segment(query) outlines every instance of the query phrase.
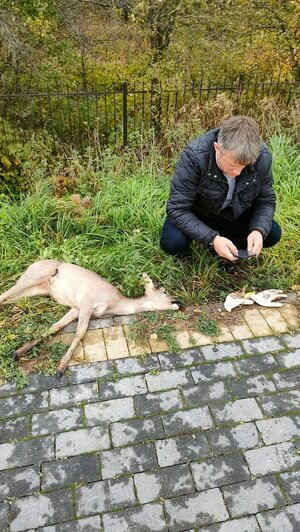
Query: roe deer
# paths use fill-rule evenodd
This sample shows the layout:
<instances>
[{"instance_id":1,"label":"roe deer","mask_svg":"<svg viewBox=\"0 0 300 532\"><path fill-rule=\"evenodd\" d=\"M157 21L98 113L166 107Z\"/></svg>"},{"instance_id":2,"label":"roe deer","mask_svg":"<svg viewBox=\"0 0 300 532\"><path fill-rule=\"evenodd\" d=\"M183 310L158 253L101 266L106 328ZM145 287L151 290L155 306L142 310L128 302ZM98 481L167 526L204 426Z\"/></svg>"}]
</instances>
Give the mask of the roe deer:
<instances>
[{"instance_id":1,"label":"roe deer","mask_svg":"<svg viewBox=\"0 0 300 532\"><path fill-rule=\"evenodd\" d=\"M148 275L143 274L145 282L145 295L139 298L127 298L115 287L95 273L77 265L56 260L46 259L35 262L29 266L14 286L0 296L0 304L6 301L15 300L20 298L40 295L52 297L58 303L72 308L59 321L55 323L45 332L43 336L27 342L17 349L14 354L16 358L25 353L45 338L57 332L74 320L78 318L78 322L75 336L69 348L58 364L57 373L60 377L64 372L78 344L85 334L91 317L126 315L146 311L169 310L179 310L178 301L174 301L162 288L156 289Z\"/></svg>"}]
</instances>

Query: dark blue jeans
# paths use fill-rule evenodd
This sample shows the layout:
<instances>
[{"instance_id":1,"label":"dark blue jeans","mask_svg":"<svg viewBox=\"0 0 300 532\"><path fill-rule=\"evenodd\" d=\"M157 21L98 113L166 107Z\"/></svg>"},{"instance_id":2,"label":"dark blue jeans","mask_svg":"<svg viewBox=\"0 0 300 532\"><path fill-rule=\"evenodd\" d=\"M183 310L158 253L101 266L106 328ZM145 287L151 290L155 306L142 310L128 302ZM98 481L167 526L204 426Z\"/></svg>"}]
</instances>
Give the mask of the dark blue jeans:
<instances>
[{"instance_id":1,"label":"dark blue jeans","mask_svg":"<svg viewBox=\"0 0 300 532\"><path fill-rule=\"evenodd\" d=\"M217 231L223 236L229 239L235 244L238 249L247 249L247 237L249 233L249 217L243 216L232 222L223 219L213 220L203 220L208 226ZM167 218L163 226L161 234L160 245L163 250L170 255L185 256L189 255L192 239L181 230L179 229ZM281 228L277 222L273 220L272 226L270 231L263 243L263 248L271 247L279 242L282 233Z\"/></svg>"}]
</instances>

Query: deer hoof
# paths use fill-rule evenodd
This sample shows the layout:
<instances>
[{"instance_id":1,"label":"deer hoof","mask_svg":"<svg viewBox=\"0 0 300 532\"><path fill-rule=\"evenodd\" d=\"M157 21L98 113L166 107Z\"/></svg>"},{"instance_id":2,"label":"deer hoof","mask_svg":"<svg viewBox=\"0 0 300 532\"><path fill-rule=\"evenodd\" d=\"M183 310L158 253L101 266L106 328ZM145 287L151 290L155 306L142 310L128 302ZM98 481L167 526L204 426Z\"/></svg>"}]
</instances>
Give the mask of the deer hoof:
<instances>
[{"instance_id":1,"label":"deer hoof","mask_svg":"<svg viewBox=\"0 0 300 532\"><path fill-rule=\"evenodd\" d=\"M17 361L19 357L18 353L17 351L13 351L12 353L12 357L14 361Z\"/></svg>"},{"instance_id":2,"label":"deer hoof","mask_svg":"<svg viewBox=\"0 0 300 532\"><path fill-rule=\"evenodd\" d=\"M58 378L62 378L64 374L64 371L63 371L59 369L57 369L56 373Z\"/></svg>"}]
</instances>

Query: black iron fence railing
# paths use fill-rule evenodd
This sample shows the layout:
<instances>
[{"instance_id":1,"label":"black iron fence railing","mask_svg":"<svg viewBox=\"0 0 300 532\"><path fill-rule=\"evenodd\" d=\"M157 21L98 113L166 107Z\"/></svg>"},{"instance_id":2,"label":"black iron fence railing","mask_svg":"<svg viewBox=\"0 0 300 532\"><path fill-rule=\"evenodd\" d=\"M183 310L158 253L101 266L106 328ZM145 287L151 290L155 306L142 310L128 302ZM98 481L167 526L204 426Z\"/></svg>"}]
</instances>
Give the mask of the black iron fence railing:
<instances>
[{"instance_id":1,"label":"black iron fence railing","mask_svg":"<svg viewBox=\"0 0 300 532\"><path fill-rule=\"evenodd\" d=\"M109 145L120 145L127 146L133 136L137 134L142 135L150 129L159 134L162 127L168 124L170 119L176 117L180 111L212 99L218 94L223 93L233 102L235 112L243 113L254 112L257 102L266 97L276 96L281 105L288 106L299 90L299 82L278 79L250 79L242 75L238 79L215 84L201 81L175 88L164 86L157 82L147 85L145 83L135 84L124 82L118 86L93 87L88 90L55 88L46 92L0 88L0 146L7 146L15 142L24 142L36 135L52 140L54 150L60 143L75 147L82 152L90 145L100 149Z\"/></svg>"}]
</instances>

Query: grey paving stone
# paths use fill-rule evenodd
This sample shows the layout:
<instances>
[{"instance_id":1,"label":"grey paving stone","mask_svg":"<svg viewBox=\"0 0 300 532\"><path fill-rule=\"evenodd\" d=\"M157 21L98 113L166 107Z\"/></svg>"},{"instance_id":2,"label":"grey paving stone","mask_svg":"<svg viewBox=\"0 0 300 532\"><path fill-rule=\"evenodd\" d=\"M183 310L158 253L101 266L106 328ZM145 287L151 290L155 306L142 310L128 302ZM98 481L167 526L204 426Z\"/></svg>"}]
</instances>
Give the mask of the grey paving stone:
<instances>
[{"instance_id":1,"label":"grey paving stone","mask_svg":"<svg viewBox=\"0 0 300 532\"><path fill-rule=\"evenodd\" d=\"M236 455L214 458L197 463L193 461L190 465L197 491L201 491L230 484L237 482L241 482L250 478L250 474L248 468L242 455L236 453Z\"/></svg>"},{"instance_id":2,"label":"grey paving stone","mask_svg":"<svg viewBox=\"0 0 300 532\"><path fill-rule=\"evenodd\" d=\"M282 392L268 396L261 396L257 398L257 400L264 413L269 416L274 416L288 414L300 410L300 393L299 389L294 391L286 392Z\"/></svg>"},{"instance_id":3,"label":"grey paving stone","mask_svg":"<svg viewBox=\"0 0 300 532\"><path fill-rule=\"evenodd\" d=\"M113 318L111 317L105 317L100 319L94 318L96 319L91 319L89 322L88 330L95 330L109 327L113 327L114 323ZM76 331L78 320L75 320L63 328L62 331L64 333L72 333Z\"/></svg>"},{"instance_id":4,"label":"grey paving stone","mask_svg":"<svg viewBox=\"0 0 300 532\"><path fill-rule=\"evenodd\" d=\"M29 435L29 417L28 416L24 417L20 417L13 419L9 419L5 421L0 421L0 443L3 443L17 440L25 438ZM1 417L1 411L0 414Z\"/></svg>"},{"instance_id":5,"label":"grey paving stone","mask_svg":"<svg viewBox=\"0 0 300 532\"><path fill-rule=\"evenodd\" d=\"M62 458L95 451L110 448L110 444L108 428L102 424L94 427L90 427L86 429L80 429L58 434L56 438L56 458Z\"/></svg>"},{"instance_id":6,"label":"grey paving stone","mask_svg":"<svg viewBox=\"0 0 300 532\"><path fill-rule=\"evenodd\" d=\"M273 373L272 377L276 385L277 389L281 390L288 389L299 389L300 387L300 367L299 369L289 370L283 371L279 373Z\"/></svg>"},{"instance_id":7,"label":"grey paving stone","mask_svg":"<svg viewBox=\"0 0 300 532\"><path fill-rule=\"evenodd\" d=\"M136 321L136 317L135 314L131 314L133 315L118 316L114 316L113 319L114 325L129 325L135 322Z\"/></svg>"},{"instance_id":8,"label":"grey paving stone","mask_svg":"<svg viewBox=\"0 0 300 532\"><path fill-rule=\"evenodd\" d=\"M278 370L279 366L274 356L270 354L259 355L261 356L254 355L256 356L249 356L249 357L234 361L234 365L238 372L242 376L246 376L259 373L263 373Z\"/></svg>"},{"instance_id":9,"label":"grey paving stone","mask_svg":"<svg viewBox=\"0 0 300 532\"><path fill-rule=\"evenodd\" d=\"M253 475L265 475L273 473L276 473L287 470L300 467L300 459L293 444L289 442L284 442L275 445L271 445L257 449L247 450L244 454L250 470Z\"/></svg>"},{"instance_id":10,"label":"grey paving stone","mask_svg":"<svg viewBox=\"0 0 300 532\"><path fill-rule=\"evenodd\" d=\"M257 427L262 435L263 440L266 445L292 440L296 438L300 438L300 416L281 416L283 417L261 420L256 422Z\"/></svg>"},{"instance_id":11,"label":"grey paving stone","mask_svg":"<svg viewBox=\"0 0 300 532\"><path fill-rule=\"evenodd\" d=\"M0 385L0 397L4 397L12 395L20 394L20 392L17 388L16 384L13 382L5 382L5 383Z\"/></svg>"},{"instance_id":12,"label":"grey paving stone","mask_svg":"<svg viewBox=\"0 0 300 532\"><path fill-rule=\"evenodd\" d=\"M201 405L212 403L212 402L223 401L227 399L231 400L232 398L225 386L223 382L216 382L209 384L204 384L196 385L190 388L184 389L182 390L182 394L185 400L187 407L191 407Z\"/></svg>"},{"instance_id":13,"label":"grey paving stone","mask_svg":"<svg viewBox=\"0 0 300 532\"><path fill-rule=\"evenodd\" d=\"M94 483L83 486L77 488L75 493L77 510L77 516L86 516L100 512L117 509L129 505L134 505L136 501L132 477L118 480L107 480Z\"/></svg>"},{"instance_id":14,"label":"grey paving stone","mask_svg":"<svg viewBox=\"0 0 300 532\"><path fill-rule=\"evenodd\" d=\"M145 504L160 498L166 499L167 498L191 493L195 491L195 487L191 473L188 465L177 465L150 472L145 472L134 475L134 481L137 492L137 497L140 503Z\"/></svg>"},{"instance_id":15,"label":"grey paving stone","mask_svg":"<svg viewBox=\"0 0 300 532\"><path fill-rule=\"evenodd\" d=\"M128 420L125 422L117 422L112 424L111 427L112 442L114 447L131 444L132 443L140 443L145 441L164 437L164 432L161 420L159 417L152 417L148 419L140 419Z\"/></svg>"},{"instance_id":16,"label":"grey paving stone","mask_svg":"<svg viewBox=\"0 0 300 532\"><path fill-rule=\"evenodd\" d=\"M59 490L54 492L46 494L41 494L33 495L19 499L15 499L11 505L11 526L10 530L13 532L17 532L29 529L34 529L46 525L66 520L72 519L73 515L72 497L68 490Z\"/></svg>"},{"instance_id":17,"label":"grey paving stone","mask_svg":"<svg viewBox=\"0 0 300 532\"><path fill-rule=\"evenodd\" d=\"M300 348L300 332L296 332L295 334L291 334L287 333L282 335L282 338L285 343L291 348Z\"/></svg>"},{"instance_id":18,"label":"grey paving stone","mask_svg":"<svg viewBox=\"0 0 300 532\"><path fill-rule=\"evenodd\" d=\"M54 457L54 439L51 435L43 438L29 440L23 442L0 444L0 470L8 469L30 465L40 462L43 460L52 460Z\"/></svg>"},{"instance_id":19,"label":"grey paving stone","mask_svg":"<svg viewBox=\"0 0 300 532\"><path fill-rule=\"evenodd\" d=\"M101 400L113 399L122 397L138 395L147 393L147 388L144 376L142 375L138 375L130 377L125 377L116 382L104 382L99 385L99 395Z\"/></svg>"},{"instance_id":20,"label":"grey paving stone","mask_svg":"<svg viewBox=\"0 0 300 532\"><path fill-rule=\"evenodd\" d=\"M64 487L74 483L80 484L100 480L100 463L98 455L81 455L59 460L48 462L42 464L42 469L41 486L42 490L50 490Z\"/></svg>"},{"instance_id":21,"label":"grey paving stone","mask_svg":"<svg viewBox=\"0 0 300 532\"><path fill-rule=\"evenodd\" d=\"M35 529L39 532L98 532L101 528L101 521L100 516L93 516L63 523L56 524L52 526Z\"/></svg>"},{"instance_id":22,"label":"grey paving stone","mask_svg":"<svg viewBox=\"0 0 300 532\"><path fill-rule=\"evenodd\" d=\"M263 415L254 398L248 398L246 399L240 399L235 401L220 405L211 405L211 410L218 424L225 424L239 422L245 422L263 418Z\"/></svg>"},{"instance_id":23,"label":"grey paving stone","mask_svg":"<svg viewBox=\"0 0 300 532\"><path fill-rule=\"evenodd\" d=\"M160 504L148 504L133 508L106 514L103 515L104 532L111 532L115 531L122 532L166 532L166 524L163 509Z\"/></svg>"},{"instance_id":24,"label":"grey paving stone","mask_svg":"<svg viewBox=\"0 0 300 532\"><path fill-rule=\"evenodd\" d=\"M60 432L82 427L84 422L81 408L69 408L67 409L61 409L34 415L32 417L32 435L43 435L56 432Z\"/></svg>"},{"instance_id":25,"label":"grey paving stone","mask_svg":"<svg viewBox=\"0 0 300 532\"><path fill-rule=\"evenodd\" d=\"M175 370L167 370L163 371L157 375L146 374L146 380L148 388L150 392L155 392L183 386L191 385L193 384L193 380L188 370L173 369Z\"/></svg>"},{"instance_id":26,"label":"grey paving stone","mask_svg":"<svg viewBox=\"0 0 300 532\"><path fill-rule=\"evenodd\" d=\"M90 364L78 365L68 368L68 377L71 384L78 384L95 380L99 378L100 379L107 378L113 375L115 368L113 361L103 361L101 362L97 362Z\"/></svg>"},{"instance_id":27,"label":"grey paving stone","mask_svg":"<svg viewBox=\"0 0 300 532\"><path fill-rule=\"evenodd\" d=\"M253 338L242 340L242 344L246 353L251 354L260 354L274 352L282 350L287 348L281 338L276 336L268 336L261 338Z\"/></svg>"},{"instance_id":28,"label":"grey paving stone","mask_svg":"<svg viewBox=\"0 0 300 532\"><path fill-rule=\"evenodd\" d=\"M7 418L16 416L24 414L33 413L39 412L48 408L49 404L49 392L45 391L40 393L28 394L19 395L11 397L7 397L0 399L0 406L1 418Z\"/></svg>"},{"instance_id":29,"label":"grey paving stone","mask_svg":"<svg viewBox=\"0 0 300 532\"><path fill-rule=\"evenodd\" d=\"M265 393L272 392L276 391L275 385L270 378L264 375L256 375L258 376L249 377L244 379L240 379L233 381L228 381L227 385L230 390L235 397L239 398L243 398L260 395Z\"/></svg>"},{"instance_id":30,"label":"grey paving stone","mask_svg":"<svg viewBox=\"0 0 300 532\"><path fill-rule=\"evenodd\" d=\"M175 532L185 530L191 527L197 527L221 521L227 520L229 516L221 494L220 490L218 488L187 496L182 496L175 499L169 499L165 501L165 508L167 520L171 530Z\"/></svg>"},{"instance_id":31,"label":"grey paving stone","mask_svg":"<svg viewBox=\"0 0 300 532\"><path fill-rule=\"evenodd\" d=\"M281 474L279 477L282 485L284 489L288 496L289 502L293 503L300 502L300 471L296 471L294 472L290 472Z\"/></svg>"},{"instance_id":32,"label":"grey paving stone","mask_svg":"<svg viewBox=\"0 0 300 532\"><path fill-rule=\"evenodd\" d=\"M195 365L201 364L203 361L203 359L200 348L189 348L177 354L175 353L160 353L158 356L161 366L164 370L169 369Z\"/></svg>"},{"instance_id":33,"label":"grey paving stone","mask_svg":"<svg viewBox=\"0 0 300 532\"><path fill-rule=\"evenodd\" d=\"M181 435L173 438L169 438L156 441L155 444L159 466L164 467L181 463L189 462L193 460L204 458L211 456L212 452L208 444L206 434L202 433L195 433L197 434L185 435Z\"/></svg>"},{"instance_id":34,"label":"grey paving stone","mask_svg":"<svg viewBox=\"0 0 300 532\"><path fill-rule=\"evenodd\" d=\"M162 418L164 427L166 434L170 436L182 433L186 433L190 432L212 428L213 424L210 413L208 407L199 407L194 409L176 412L173 414L165 414Z\"/></svg>"},{"instance_id":35,"label":"grey paving stone","mask_svg":"<svg viewBox=\"0 0 300 532\"><path fill-rule=\"evenodd\" d=\"M225 379L234 377L238 376L232 362L220 362L218 363L211 363L203 364L200 368L196 369L191 368L190 370L195 383L208 383L212 381Z\"/></svg>"},{"instance_id":36,"label":"grey paving stone","mask_svg":"<svg viewBox=\"0 0 300 532\"><path fill-rule=\"evenodd\" d=\"M65 407L69 405L74 405L78 403L84 403L90 401L96 401L99 399L98 395L97 382L87 382L83 384L74 385L58 389L54 389L50 390L50 407Z\"/></svg>"},{"instance_id":37,"label":"grey paving stone","mask_svg":"<svg viewBox=\"0 0 300 532\"><path fill-rule=\"evenodd\" d=\"M171 390L164 392L155 394L151 394L139 395L134 398L134 403L137 415L142 415L153 414L170 411L182 408L183 404L178 390Z\"/></svg>"},{"instance_id":38,"label":"grey paving stone","mask_svg":"<svg viewBox=\"0 0 300 532\"><path fill-rule=\"evenodd\" d=\"M215 454L221 454L234 452L240 450L244 450L252 448L262 444L260 436L254 423L249 422L230 428L214 430L207 432L208 439L213 449Z\"/></svg>"},{"instance_id":39,"label":"grey paving stone","mask_svg":"<svg viewBox=\"0 0 300 532\"><path fill-rule=\"evenodd\" d=\"M0 503L0 529L4 532L8 531L9 529L9 504L7 503Z\"/></svg>"},{"instance_id":40,"label":"grey paving stone","mask_svg":"<svg viewBox=\"0 0 300 532\"><path fill-rule=\"evenodd\" d=\"M229 511L232 517L237 517L245 515L254 514L260 511L271 509L285 504L285 499L279 490L273 477L267 476L258 479L235 484L231 486L227 486L222 488L223 495Z\"/></svg>"},{"instance_id":41,"label":"grey paving stone","mask_svg":"<svg viewBox=\"0 0 300 532\"><path fill-rule=\"evenodd\" d=\"M216 361L228 358L234 358L242 356L245 354L240 343L234 342L227 342L225 343L218 344L215 346L211 345L205 346L201 348L204 360L209 361Z\"/></svg>"},{"instance_id":42,"label":"grey paving stone","mask_svg":"<svg viewBox=\"0 0 300 532\"><path fill-rule=\"evenodd\" d=\"M114 318L112 317L105 317L105 316L102 318L94 318L90 320L89 325L89 330L95 330L105 328L112 327L114 323Z\"/></svg>"},{"instance_id":43,"label":"grey paving stone","mask_svg":"<svg viewBox=\"0 0 300 532\"><path fill-rule=\"evenodd\" d=\"M37 466L27 466L29 467L19 468L12 470L0 472L0 501L1 501L8 497L21 497L32 493L39 490L40 486L39 467Z\"/></svg>"},{"instance_id":44,"label":"grey paving stone","mask_svg":"<svg viewBox=\"0 0 300 532\"><path fill-rule=\"evenodd\" d=\"M289 506L284 508L280 510L275 510L258 514L257 519L261 528L262 532L299 532L300 514L300 506L298 503L297 505Z\"/></svg>"},{"instance_id":45,"label":"grey paving stone","mask_svg":"<svg viewBox=\"0 0 300 532\"><path fill-rule=\"evenodd\" d=\"M231 520L218 524L213 525L206 527L202 527L198 531L205 532L261 532L260 528L254 515L249 517L245 517L238 519Z\"/></svg>"},{"instance_id":46,"label":"grey paving stone","mask_svg":"<svg viewBox=\"0 0 300 532\"><path fill-rule=\"evenodd\" d=\"M276 359L281 366L288 369L290 368L299 367L300 365L300 348L296 350L288 353L283 353L276 356Z\"/></svg>"},{"instance_id":47,"label":"grey paving stone","mask_svg":"<svg viewBox=\"0 0 300 532\"><path fill-rule=\"evenodd\" d=\"M85 409L86 422L88 426L95 425L105 422L110 422L117 421L122 419L131 418L135 416L133 401L132 397L127 398L115 399L114 400L99 402L85 405L84 409Z\"/></svg>"},{"instance_id":48,"label":"grey paving stone","mask_svg":"<svg viewBox=\"0 0 300 532\"><path fill-rule=\"evenodd\" d=\"M160 369L160 365L159 360L157 355L146 355L143 357L130 357L121 359L117 359L114 361L117 372L121 375L132 375L141 373L145 373L152 370Z\"/></svg>"},{"instance_id":49,"label":"grey paving stone","mask_svg":"<svg viewBox=\"0 0 300 532\"><path fill-rule=\"evenodd\" d=\"M31 374L27 376L28 384L19 392L24 393L34 392L38 389L39 391L62 387L68 385L69 379L66 372L62 377L42 375L37 373L38 374Z\"/></svg>"},{"instance_id":50,"label":"grey paving stone","mask_svg":"<svg viewBox=\"0 0 300 532\"><path fill-rule=\"evenodd\" d=\"M145 443L112 450L110 451L105 451L101 453L102 477L104 479L111 478L128 473L132 473L149 470L157 467L157 460L154 445L151 443Z\"/></svg>"}]
</instances>

